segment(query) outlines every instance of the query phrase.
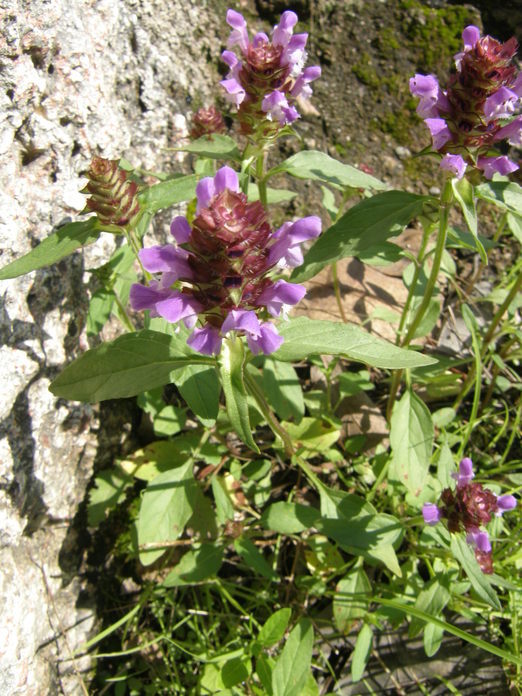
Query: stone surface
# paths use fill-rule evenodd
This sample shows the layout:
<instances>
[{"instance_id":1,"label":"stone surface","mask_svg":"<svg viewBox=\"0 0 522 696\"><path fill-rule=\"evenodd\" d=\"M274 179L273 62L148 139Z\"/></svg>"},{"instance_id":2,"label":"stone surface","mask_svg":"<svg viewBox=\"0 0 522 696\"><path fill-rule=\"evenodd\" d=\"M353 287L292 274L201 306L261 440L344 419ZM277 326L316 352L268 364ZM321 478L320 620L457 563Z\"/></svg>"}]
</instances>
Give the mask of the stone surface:
<instances>
[{"instance_id":1,"label":"stone surface","mask_svg":"<svg viewBox=\"0 0 522 696\"><path fill-rule=\"evenodd\" d=\"M191 103L204 103L219 76L207 61L217 59L221 46L214 4L203 0L163 2L159 0L32 0L0 0L0 267L27 252L60 223L74 218L84 205L83 176L93 154L114 158L124 156L145 169L181 167L181 156L165 151L187 133L187 116ZM95 408L54 399L47 386L62 365L88 346L83 332L88 298L81 281L89 276L84 272L105 262L114 248L114 238L104 234L97 244L49 269L0 283L0 379L3 397L0 409L0 617L0 691L1 695L87 694L89 660L72 660L72 654L84 642L95 624L93 610L77 607L80 579L65 580L62 570L66 536L87 488L103 438L99 431Z\"/></svg>"}]
</instances>

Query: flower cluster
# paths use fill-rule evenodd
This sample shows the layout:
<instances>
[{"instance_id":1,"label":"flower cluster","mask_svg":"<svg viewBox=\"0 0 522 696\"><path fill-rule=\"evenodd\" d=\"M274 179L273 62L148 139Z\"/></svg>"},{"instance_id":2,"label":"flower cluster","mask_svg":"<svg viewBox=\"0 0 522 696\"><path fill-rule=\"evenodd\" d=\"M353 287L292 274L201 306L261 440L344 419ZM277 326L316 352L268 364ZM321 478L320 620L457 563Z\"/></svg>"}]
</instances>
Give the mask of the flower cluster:
<instances>
[{"instance_id":1,"label":"flower cluster","mask_svg":"<svg viewBox=\"0 0 522 696\"><path fill-rule=\"evenodd\" d=\"M473 483L474 473L471 459L465 458L460 461L458 474L452 474L457 482L456 489L445 488L442 492L438 506L432 503L426 503L423 507L423 516L426 524L435 525L442 519L446 519L448 530L452 532L466 531L466 540L474 549L476 558L483 572L489 574L493 572L491 545L487 531L480 530L481 526L489 523L493 515L500 516L516 506L516 499L511 495L496 496L493 492L483 488L480 483Z\"/></svg>"},{"instance_id":2,"label":"flower cluster","mask_svg":"<svg viewBox=\"0 0 522 696\"><path fill-rule=\"evenodd\" d=\"M276 231L271 230L265 209L260 202L248 202L245 194L240 191L238 177L235 171L225 165L212 177L203 178L198 184L196 216L191 226L185 217L179 216L172 221L171 232L177 243L141 249L139 256L144 269L160 276L147 285L133 284L130 295L131 303L135 310L150 309L153 316L160 316L173 323L183 320L186 326L194 329L187 342L193 349L208 355L220 353L222 337L230 331L246 334L248 344L253 353L273 353L284 341L272 323L259 321L259 316L284 314L286 306L296 305L306 293L304 286L269 278L268 273L276 267L298 266L303 260L300 244L321 234L321 220L314 215L284 224ZM203 324L196 327L199 318Z\"/></svg>"},{"instance_id":3,"label":"flower cluster","mask_svg":"<svg viewBox=\"0 0 522 696\"><path fill-rule=\"evenodd\" d=\"M261 120L266 125L266 119L276 124L276 128L291 123L300 117L295 105L297 97L309 98L312 93L310 83L321 75L321 70L319 66L304 67L307 55L305 49L308 37L307 33L293 34L293 29L299 19L293 11L285 11L281 16L279 24L275 26L270 39L265 33L259 32L250 40L245 19L241 14L233 10L227 10L226 22L233 28L228 41L228 49L237 45L241 53L241 60L233 51L225 50L221 56L230 69L226 79L220 82L226 93L226 98L238 108L238 117L244 133L252 133Z\"/></svg>"},{"instance_id":4,"label":"flower cluster","mask_svg":"<svg viewBox=\"0 0 522 696\"><path fill-rule=\"evenodd\" d=\"M138 183L129 180L127 172L119 167L119 160L110 160L94 156L87 174L89 180L82 193L91 194L87 200L84 212L95 212L101 223L105 225L126 226L138 215L140 208L138 198Z\"/></svg>"},{"instance_id":5,"label":"flower cluster","mask_svg":"<svg viewBox=\"0 0 522 696\"><path fill-rule=\"evenodd\" d=\"M226 125L222 115L218 109L213 105L207 108L202 107L195 112L192 118L192 126L190 132L191 139L196 139L204 136L208 136L217 133L224 133L226 130Z\"/></svg>"},{"instance_id":6,"label":"flower cluster","mask_svg":"<svg viewBox=\"0 0 522 696\"><path fill-rule=\"evenodd\" d=\"M490 148L497 142L506 139L512 144L522 146L522 115L514 116L522 96L522 73L517 74L516 68L512 63L518 46L514 37L503 44L489 36L480 36L479 28L470 25L463 32L464 50L455 56L456 72L451 78L447 91L443 91L434 75L416 74L410 81L410 92L421 99L416 111L424 120L431 133L434 149L444 155L440 166L459 178L463 176L468 165L479 168L489 180L496 172L505 175L518 169L518 165L505 156L489 156Z\"/></svg>"}]
</instances>

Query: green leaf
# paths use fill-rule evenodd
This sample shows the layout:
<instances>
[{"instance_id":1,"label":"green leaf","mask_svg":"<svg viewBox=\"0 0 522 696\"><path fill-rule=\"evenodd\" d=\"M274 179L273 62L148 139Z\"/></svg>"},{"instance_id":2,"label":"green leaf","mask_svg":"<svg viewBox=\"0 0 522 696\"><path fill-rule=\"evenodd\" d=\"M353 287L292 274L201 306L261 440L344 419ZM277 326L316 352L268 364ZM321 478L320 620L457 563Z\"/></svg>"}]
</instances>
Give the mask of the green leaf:
<instances>
[{"instance_id":1,"label":"green leaf","mask_svg":"<svg viewBox=\"0 0 522 696\"><path fill-rule=\"evenodd\" d=\"M279 173L286 172L297 178L316 180L344 188L348 187L355 188L382 190L388 188L383 182L350 165L341 162L320 151L310 150L304 150L289 158L268 172L267 178Z\"/></svg>"},{"instance_id":2,"label":"green leaf","mask_svg":"<svg viewBox=\"0 0 522 696\"><path fill-rule=\"evenodd\" d=\"M194 199L197 181L197 175L188 175L167 180L151 186L147 188L138 195L139 201L141 205L151 212L156 212L161 209L167 208L175 204L180 203Z\"/></svg>"},{"instance_id":3,"label":"green leaf","mask_svg":"<svg viewBox=\"0 0 522 696\"><path fill-rule=\"evenodd\" d=\"M225 687L230 688L247 680L251 673L252 669L251 662L249 658L245 656L229 659L223 666L221 672L221 678Z\"/></svg>"},{"instance_id":4,"label":"green leaf","mask_svg":"<svg viewBox=\"0 0 522 696\"><path fill-rule=\"evenodd\" d=\"M175 369L192 364L214 364L214 360L198 355L188 347L183 339L148 330L143 330L124 335L111 342L105 343L85 353L66 367L50 386L51 392L57 396L73 400L94 402L108 399L129 397L171 382Z\"/></svg>"},{"instance_id":5,"label":"green leaf","mask_svg":"<svg viewBox=\"0 0 522 696\"><path fill-rule=\"evenodd\" d=\"M137 525L139 546L160 544L177 540L182 533L193 512L189 494L189 484L193 479L193 461L189 460L173 469L160 474L149 483L142 499ZM140 549L140 560L143 565L149 565L153 563L165 553L165 548Z\"/></svg>"},{"instance_id":6,"label":"green leaf","mask_svg":"<svg viewBox=\"0 0 522 696\"><path fill-rule=\"evenodd\" d=\"M517 215L510 212L507 215L507 223L509 228L517 240L518 242L522 244L522 213Z\"/></svg>"},{"instance_id":7,"label":"green leaf","mask_svg":"<svg viewBox=\"0 0 522 696\"><path fill-rule=\"evenodd\" d=\"M308 679L311 663L314 635L311 621L302 618L291 632L278 659L272 672L272 686L274 696L301 696L303 688Z\"/></svg>"},{"instance_id":8,"label":"green leaf","mask_svg":"<svg viewBox=\"0 0 522 696\"><path fill-rule=\"evenodd\" d=\"M434 359L420 353L400 348L383 339L377 337L355 325L298 317L279 326L279 333L285 340L273 357L281 361L295 362L316 354L341 355L372 366L392 369L423 366L437 363Z\"/></svg>"},{"instance_id":9,"label":"green leaf","mask_svg":"<svg viewBox=\"0 0 522 696\"><path fill-rule=\"evenodd\" d=\"M291 608L284 607L271 615L262 627L256 640L263 648L267 648L271 647L280 641L283 637L288 625L291 615Z\"/></svg>"},{"instance_id":10,"label":"green leaf","mask_svg":"<svg viewBox=\"0 0 522 696\"><path fill-rule=\"evenodd\" d=\"M169 573L161 584L166 587L173 587L200 582L216 575L218 572L223 560L223 547L209 543L204 543L197 549L188 551L181 559L174 569Z\"/></svg>"},{"instance_id":11,"label":"green leaf","mask_svg":"<svg viewBox=\"0 0 522 696\"><path fill-rule=\"evenodd\" d=\"M256 673L260 680L268 696L273 696L272 681L272 675L275 662L273 659L262 653L256 657Z\"/></svg>"},{"instance_id":12,"label":"green leaf","mask_svg":"<svg viewBox=\"0 0 522 696\"><path fill-rule=\"evenodd\" d=\"M444 630L440 627L430 622L425 626L423 638L423 643L426 655L430 657L434 656L439 649L444 635Z\"/></svg>"},{"instance_id":13,"label":"green leaf","mask_svg":"<svg viewBox=\"0 0 522 696\"><path fill-rule=\"evenodd\" d=\"M478 236L478 225L475 201L475 195L474 186L465 178L459 179L453 179L451 183L455 197L461 209L468 228L475 240L476 247L480 255L483 262L487 265L487 256L484 248Z\"/></svg>"},{"instance_id":14,"label":"green leaf","mask_svg":"<svg viewBox=\"0 0 522 696\"><path fill-rule=\"evenodd\" d=\"M247 395L243 379L244 359L244 349L242 340L238 337L234 339L224 339L222 349L219 358L219 364L220 374L226 401L227 414L234 429L243 442L255 452L259 453L259 449L252 436L252 430L249 418Z\"/></svg>"},{"instance_id":15,"label":"green leaf","mask_svg":"<svg viewBox=\"0 0 522 696\"><path fill-rule=\"evenodd\" d=\"M268 401L281 419L286 420L291 417L300 420L304 414L304 403L303 394L299 379L295 370L292 366L285 362L278 361L271 358L266 358L262 370L263 379L262 384Z\"/></svg>"},{"instance_id":16,"label":"green leaf","mask_svg":"<svg viewBox=\"0 0 522 696\"><path fill-rule=\"evenodd\" d=\"M522 209L522 187L518 184L514 182L498 181L492 181L475 187L475 193L477 197L492 203L501 208L520 216Z\"/></svg>"},{"instance_id":17,"label":"green leaf","mask_svg":"<svg viewBox=\"0 0 522 696\"><path fill-rule=\"evenodd\" d=\"M371 653L373 634L371 626L367 624L363 624L358 634L351 661L351 676L354 683L359 681L363 675Z\"/></svg>"},{"instance_id":18,"label":"green leaf","mask_svg":"<svg viewBox=\"0 0 522 696\"><path fill-rule=\"evenodd\" d=\"M167 437L172 436L178 433L184 428L186 420L186 409L173 406L174 405L166 405L161 409L153 419L153 427L155 435L159 437Z\"/></svg>"},{"instance_id":19,"label":"green leaf","mask_svg":"<svg viewBox=\"0 0 522 696\"><path fill-rule=\"evenodd\" d=\"M435 578L418 593L415 603L415 607L421 611L434 616L439 616L450 599L450 594L446 587L440 583L438 579ZM415 637L423 628L424 623L414 616L409 627L408 635L411 638Z\"/></svg>"},{"instance_id":20,"label":"green leaf","mask_svg":"<svg viewBox=\"0 0 522 696\"><path fill-rule=\"evenodd\" d=\"M425 202L432 200L428 197L399 191L387 191L362 201L351 208L332 226L319 237L305 256L303 264L294 270L291 277L292 282L300 282L315 276L325 265L347 257L356 256L372 247L383 244L389 237L398 235L409 222L421 213Z\"/></svg>"},{"instance_id":21,"label":"green leaf","mask_svg":"<svg viewBox=\"0 0 522 696\"><path fill-rule=\"evenodd\" d=\"M330 449L338 440L340 436L340 427L329 423L325 423L320 419L305 417L298 424L292 423L283 423L284 428L290 436L295 445L304 448L305 452L311 453L324 452Z\"/></svg>"},{"instance_id":22,"label":"green leaf","mask_svg":"<svg viewBox=\"0 0 522 696\"><path fill-rule=\"evenodd\" d=\"M89 493L89 500L87 508L88 522L90 526L97 526L106 518L106 514L114 508L125 499L125 491L132 483L132 478L125 473L114 468L110 468L97 475L95 479L94 486Z\"/></svg>"},{"instance_id":23,"label":"green leaf","mask_svg":"<svg viewBox=\"0 0 522 696\"><path fill-rule=\"evenodd\" d=\"M362 567L351 570L337 585L333 603L333 613L335 624L339 631L343 633L348 633L351 627L353 621L363 618L368 610L368 601L371 590L371 585L365 572Z\"/></svg>"},{"instance_id":24,"label":"green leaf","mask_svg":"<svg viewBox=\"0 0 522 696\"><path fill-rule=\"evenodd\" d=\"M86 322L86 331L88 336L97 336L109 318L115 301L115 296L113 292L103 288L93 293L89 305L89 309Z\"/></svg>"},{"instance_id":25,"label":"green leaf","mask_svg":"<svg viewBox=\"0 0 522 696\"><path fill-rule=\"evenodd\" d=\"M234 545L235 550L243 559L247 565L261 575L269 580L275 581L278 580L278 576L269 565L264 557L251 540L246 537L243 537L235 540Z\"/></svg>"},{"instance_id":26,"label":"green leaf","mask_svg":"<svg viewBox=\"0 0 522 696\"><path fill-rule=\"evenodd\" d=\"M199 155L201 157L213 159L233 160L240 161L241 156L236 143L231 137L223 134L213 134L210 136L204 136L182 147L176 149L176 150L188 152Z\"/></svg>"},{"instance_id":27,"label":"green leaf","mask_svg":"<svg viewBox=\"0 0 522 696\"><path fill-rule=\"evenodd\" d=\"M212 427L217 417L219 406L220 384L214 367L190 364L176 372L175 381L177 387L189 407L203 424L207 427Z\"/></svg>"},{"instance_id":28,"label":"green leaf","mask_svg":"<svg viewBox=\"0 0 522 696\"><path fill-rule=\"evenodd\" d=\"M379 549L393 544L399 539L402 533L402 525L394 516L380 513L368 513L350 517L341 516L337 519L322 518L316 525L320 531L338 543L342 549L354 555L368 556L368 552L374 552Z\"/></svg>"},{"instance_id":29,"label":"green leaf","mask_svg":"<svg viewBox=\"0 0 522 696\"><path fill-rule=\"evenodd\" d=\"M230 496L223 479L218 476L214 476L211 481L211 485L216 506L216 513L218 520L221 524L225 524L229 520L233 520L235 509Z\"/></svg>"},{"instance_id":30,"label":"green leaf","mask_svg":"<svg viewBox=\"0 0 522 696\"><path fill-rule=\"evenodd\" d=\"M278 502L269 506L263 513L261 520L264 527L282 534L294 534L299 533L315 525L321 517L318 509L296 503Z\"/></svg>"},{"instance_id":31,"label":"green leaf","mask_svg":"<svg viewBox=\"0 0 522 696\"><path fill-rule=\"evenodd\" d=\"M458 560L471 583L473 588L479 597L494 609L501 610L501 605L495 590L492 586L488 576L483 573L475 557L474 553L461 534L451 534L451 550L455 558Z\"/></svg>"},{"instance_id":32,"label":"green leaf","mask_svg":"<svg viewBox=\"0 0 522 696\"><path fill-rule=\"evenodd\" d=\"M99 236L102 229L95 216L82 221L66 224L51 234L25 255L13 261L0 270L0 280L12 278L25 274L37 269L56 263L81 247L93 243Z\"/></svg>"},{"instance_id":33,"label":"green leaf","mask_svg":"<svg viewBox=\"0 0 522 696\"><path fill-rule=\"evenodd\" d=\"M276 189L268 187L266 192L267 194L267 204L272 205L290 201L298 195L297 192L285 189ZM257 184L250 183L248 186L248 200L252 202L259 200L259 190Z\"/></svg>"},{"instance_id":34,"label":"green leaf","mask_svg":"<svg viewBox=\"0 0 522 696\"><path fill-rule=\"evenodd\" d=\"M406 391L401 399L394 408L391 420L390 439L393 454L389 472L390 478L401 482L413 496L419 496L425 484L431 459L434 434L434 429L430 413L423 401L414 392Z\"/></svg>"}]
</instances>

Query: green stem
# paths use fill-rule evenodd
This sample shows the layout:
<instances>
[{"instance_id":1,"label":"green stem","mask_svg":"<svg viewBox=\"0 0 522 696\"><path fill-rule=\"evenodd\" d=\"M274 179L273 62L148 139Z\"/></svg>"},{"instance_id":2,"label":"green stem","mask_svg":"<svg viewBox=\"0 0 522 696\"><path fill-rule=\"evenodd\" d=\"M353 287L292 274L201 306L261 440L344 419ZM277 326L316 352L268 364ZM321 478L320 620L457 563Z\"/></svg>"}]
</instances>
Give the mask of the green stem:
<instances>
[{"instance_id":1,"label":"green stem","mask_svg":"<svg viewBox=\"0 0 522 696\"><path fill-rule=\"evenodd\" d=\"M118 308L120 315L120 319L123 324L129 331L134 332L136 329L123 304L121 300L118 295L114 289L112 289L115 299L116 304Z\"/></svg>"},{"instance_id":2,"label":"green stem","mask_svg":"<svg viewBox=\"0 0 522 696\"><path fill-rule=\"evenodd\" d=\"M430 304L438 277L441 265L447 237L449 212L453 198L453 192L451 180L447 179L441 194L440 204L439 227L436 243L431 271L429 275L424 293L423 298L409 327L405 336L400 342L401 347L408 347L416 332ZM395 372L392 379L387 407L387 418L390 420L399 385L402 378L403 370Z\"/></svg>"},{"instance_id":3,"label":"green stem","mask_svg":"<svg viewBox=\"0 0 522 696\"><path fill-rule=\"evenodd\" d=\"M244 382L247 389L254 398L266 419L269 426L276 435L281 438L285 451L287 457L294 460L302 470L318 492L325 489L326 487L311 469L308 464L295 450L291 437L281 424L274 413L266 400L262 391L251 376L245 372L244 375Z\"/></svg>"},{"instance_id":4,"label":"green stem","mask_svg":"<svg viewBox=\"0 0 522 696\"><path fill-rule=\"evenodd\" d=\"M332 271L333 281L333 285L336 299L339 311L343 322L346 323L348 322L342 303L340 291L340 287L338 278L337 267L337 263L333 262L331 267Z\"/></svg>"},{"instance_id":5,"label":"green stem","mask_svg":"<svg viewBox=\"0 0 522 696\"><path fill-rule=\"evenodd\" d=\"M265 174L265 169L266 153L264 149L263 149L260 154L257 158L256 165L256 173L257 183L259 194L259 200L265 208L267 205L267 186L266 182L264 178Z\"/></svg>"}]
</instances>

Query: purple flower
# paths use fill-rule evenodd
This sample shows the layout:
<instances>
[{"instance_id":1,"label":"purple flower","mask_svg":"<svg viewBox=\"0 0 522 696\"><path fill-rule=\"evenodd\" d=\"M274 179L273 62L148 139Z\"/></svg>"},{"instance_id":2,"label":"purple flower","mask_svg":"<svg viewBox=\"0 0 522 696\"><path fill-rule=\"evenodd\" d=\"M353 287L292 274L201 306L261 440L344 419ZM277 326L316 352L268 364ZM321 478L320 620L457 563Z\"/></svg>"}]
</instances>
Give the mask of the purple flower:
<instances>
[{"instance_id":1,"label":"purple flower","mask_svg":"<svg viewBox=\"0 0 522 696\"><path fill-rule=\"evenodd\" d=\"M222 325L221 330L223 334L225 334L232 330L239 331L243 331L250 335L257 337L261 336L260 329L260 324L254 311L242 310L231 310Z\"/></svg>"},{"instance_id":2,"label":"purple flower","mask_svg":"<svg viewBox=\"0 0 522 696\"><path fill-rule=\"evenodd\" d=\"M496 157L478 157L477 166L484 171L484 173L487 179L491 179L496 172L502 175L506 175L519 169L518 165L512 161L506 156L500 156Z\"/></svg>"},{"instance_id":3,"label":"purple flower","mask_svg":"<svg viewBox=\"0 0 522 696\"><path fill-rule=\"evenodd\" d=\"M466 541L474 548L478 549L481 553L485 553L487 554L491 552L491 545L487 531L480 531L477 529L471 531L467 533L466 537Z\"/></svg>"},{"instance_id":4,"label":"purple flower","mask_svg":"<svg viewBox=\"0 0 522 696\"><path fill-rule=\"evenodd\" d=\"M453 473L452 476L457 482L457 486L459 487L468 485L474 477L473 466L471 459L466 457L462 459L459 465L459 470L458 474Z\"/></svg>"},{"instance_id":5,"label":"purple flower","mask_svg":"<svg viewBox=\"0 0 522 696\"><path fill-rule=\"evenodd\" d=\"M188 222L185 217L181 216L176 216L172 221L170 227L170 232L174 237L176 241L180 244L188 242L191 232L191 228Z\"/></svg>"},{"instance_id":6,"label":"purple flower","mask_svg":"<svg viewBox=\"0 0 522 696\"><path fill-rule=\"evenodd\" d=\"M256 303L260 306L266 306L269 313L273 316L278 316L285 305L295 305L303 298L306 293L304 286L287 282L279 279L276 283L270 286L261 293Z\"/></svg>"},{"instance_id":7,"label":"purple flower","mask_svg":"<svg viewBox=\"0 0 522 696\"><path fill-rule=\"evenodd\" d=\"M420 98L416 111L422 118L437 117L440 115L439 108L443 110L447 110L448 104L446 96L441 89L437 79L434 75L428 75L416 74L409 82L409 86L411 94Z\"/></svg>"},{"instance_id":8,"label":"purple flower","mask_svg":"<svg viewBox=\"0 0 522 696\"><path fill-rule=\"evenodd\" d=\"M497 505L496 516L502 516L506 512L511 510L515 508L517 504L516 498L512 495L502 495L497 498Z\"/></svg>"},{"instance_id":9,"label":"purple flower","mask_svg":"<svg viewBox=\"0 0 522 696\"><path fill-rule=\"evenodd\" d=\"M280 228L276 232L273 236L276 241L271 247L269 251L268 261L270 265L277 263L282 266L295 267L303 264L303 258L300 246L303 242L307 241L319 236L321 229L321 220L316 216L310 216L301 219L294 223L286 223Z\"/></svg>"},{"instance_id":10,"label":"purple flower","mask_svg":"<svg viewBox=\"0 0 522 696\"><path fill-rule=\"evenodd\" d=\"M222 339L218 329L208 324L201 328L195 328L191 335L187 338L187 344L195 350L206 355L217 355L221 349Z\"/></svg>"},{"instance_id":11,"label":"purple flower","mask_svg":"<svg viewBox=\"0 0 522 696\"><path fill-rule=\"evenodd\" d=\"M463 158L459 155L446 154L442 159L440 164L440 168L448 171L452 173L456 178L461 179L463 176L467 167L467 165Z\"/></svg>"},{"instance_id":12,"label":"purple flower","mask_svg":"<svg viewBox=\"0 0 522 696\"><path fill-rule=\"evenodd\" d=\"M425 122L431 133L434 147L437 150L441 150L444 145L451 139L451 132L448 127L445 120L441 118L426 118Z\"/></svg>"},{"instance_id":13,"label":"purple flower","mask_svg":"<svg viewBox=\"0 0 522 696\"><path fill-rule=\"evenodd\" d=\"M261 352L265 354L270 354L276 351L280 347L284 340L278 333L276 327L272 324L267 322L260 325L260 334L258 337L251 334L247 335L247 342L252 353L256 355Z\"/></svg>"},{"instance_id":14,"label":"purple flower","mask_svg":"<svg viewBox=\"0 0 522 696\"><path fill-rule=\"evenodd\" d=\"M226 99L236 105L242 132L248 135L254 133L260 126L263 130L263 136L276 134L280 127L291 123L300 117L295 105L295 99L299 96L306 98L312 94L309 83L320 76L320 67L303 68L307 58L306 45L308 37L306 33L292 34L298 19L294 12L288 10L282 14L279 23L274 28L270 39L264 32L258 32L250 41L245 20L237 11L229 10L227 14L227 23L233 28L228 43L228 48L238 46L241 53L239 58L229 50L223 52L222 57L230 70L225 80L220 82L226 93ZM274 126L269 130L265 121L260 122L260 112L264 112L268 120L273 122Z\"/></svg>"},{"instance_id":15,"label":"purple flower","mask_svg":"<svg viewBox=\"0 0 522 696\"><path fill-rule=\"evenodd\" d=\"M505 119L511 116L514 112L516 104L519 100L519 96L512 90L502 86L499 90L486 99L484 103L483 109L487 122L496 119Z\"/></svg>"},{"instance_id":16,"label":"purple flower","mask_svg":"<svg viewBox=\"0 0 522 696\"><path fill-rule=\"evenodd\" d=\"M425 523L431 526L433 526L439 522L441 518L441 512L435 504L431 503L424 503L422 510L423 517Z\"/></svg>"},{"instance_id":17,"label":"purple flower","mask_svg":"<svg viewBox=\"0 0 522 696\"><path fill-rule=\"evenodd\" d=\"M141 249L139 253L139 257L144 269L152 273L164 272L172 274L172 278L171 283L181 278L188 279L192 279L192 271L188 262L189 254L183 249L169 244L164 246L155 246Z\"/></svg>"},{"instance_id":18,"label":"purple flower","mask_svg":"<svg viewBox=\"0 0 522 696\"><path fill-rule=\"evenodd\" d=\"M510 144L517 146L522 146L522 116L519 116L505 126L501 127L495 134L494 139L496 141L507 139Z\"/></svg>"}]
</instances>

